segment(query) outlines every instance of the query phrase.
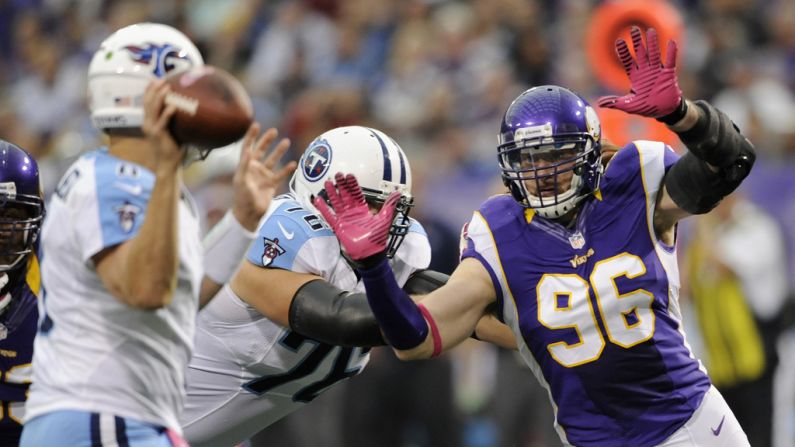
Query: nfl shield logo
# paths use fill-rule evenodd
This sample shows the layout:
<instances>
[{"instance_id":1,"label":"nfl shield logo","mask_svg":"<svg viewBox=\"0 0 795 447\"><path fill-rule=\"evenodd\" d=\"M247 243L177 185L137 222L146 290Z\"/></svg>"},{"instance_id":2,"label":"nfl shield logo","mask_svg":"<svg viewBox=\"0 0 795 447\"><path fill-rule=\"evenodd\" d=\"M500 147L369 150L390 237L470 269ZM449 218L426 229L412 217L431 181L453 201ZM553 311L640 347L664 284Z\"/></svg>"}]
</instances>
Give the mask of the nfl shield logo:
<instances>
[{"instance_id":1,"label":"nfl shield logo","mask_svg":"<svg viewBox=\"0 0 795 447\"><path fill-rule=\"evenodd\" d=\"M579 249L583 248L585 244L585 240L580 231L569 237L569 241L573 249Z\"/></svg>"}]
</instances>

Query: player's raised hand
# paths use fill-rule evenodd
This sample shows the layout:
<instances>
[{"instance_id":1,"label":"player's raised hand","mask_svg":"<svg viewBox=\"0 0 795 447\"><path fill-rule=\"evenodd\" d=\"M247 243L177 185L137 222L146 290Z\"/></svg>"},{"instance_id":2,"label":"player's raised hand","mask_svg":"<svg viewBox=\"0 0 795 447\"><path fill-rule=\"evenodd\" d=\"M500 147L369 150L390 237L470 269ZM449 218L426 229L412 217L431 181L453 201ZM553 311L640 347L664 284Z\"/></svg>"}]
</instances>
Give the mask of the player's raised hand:
<instances>
[{"instance_id":1,"label":"player's raised hand","mask_svg":"<svg viewBox=\"0 0 795 447\"><path fill-rule=\"evenodd\" d=\"M155 149L157 160L157 170L163 169L167 173L175 171L181 164L184 153L170 133L168 125L176 110L173 105L165 105L165 98L171 89L163 79L152 81L145 90L143 99L144 117L142 125L142 132L148 139Z\"/></svg>"},{"instance_id":2,"label":"player's raised hand","mask_svg":"<svg viewBox=\"0 0 795 447\"><path fill-rule=\"evenodd\" d=\"M659 118L673 113L679 106L682 100L682 93L679 87L675 71L676 65L677 47L674 41L668 40L665 63L661 63L661 54L656 29L648 28L646 35L646 45L644 47L641 30L637 27L632 27L631 34L635 55L634 59L624 39L618 39L615 44L616 52L629 78L631 85L631 90L629 94L622 96L606 96L599 99L598 104L601 107L617 109L629 113L648 117Z\"/></svg>"},{"instance_id":3,"label":"player's raised hand","mask_svg":"<svg viewBox=\"0 0 795 447\"><path fill-rule=\"evenodd\" d=\"M350 174L345 176L341 173L336 173L334 183L326 181L325 186L327 195L332 205L333 211L321 197L315 197L314 204L334 231L347 255L355 261L360 261L385 252L390 228L394 219L397 203L402 195L396 191L389 195L378 214L371 214L356 178Z\"/></svg>"},{"instance_id":4,"label":"player's raised hand","mask_svg":"<svg viewBox=\"0 0 795 447\"><path fill-rule=\"evenodd\" d=\"M278 133L275 128L271 128L266 131L258 138L260 130L259 124L254 123L249 128L243 140L239 164L233 178L234 196L232 211L235 217L242 226L250 231L255 231L261 218L267 209L278 188L295 169L297 165L296 161L291 161L280 169L276 169L277 163L288 150L290 143L286 138L281 139L272 151L266 156L267 149L276 140Z\"/></svg>"}]
</instances>

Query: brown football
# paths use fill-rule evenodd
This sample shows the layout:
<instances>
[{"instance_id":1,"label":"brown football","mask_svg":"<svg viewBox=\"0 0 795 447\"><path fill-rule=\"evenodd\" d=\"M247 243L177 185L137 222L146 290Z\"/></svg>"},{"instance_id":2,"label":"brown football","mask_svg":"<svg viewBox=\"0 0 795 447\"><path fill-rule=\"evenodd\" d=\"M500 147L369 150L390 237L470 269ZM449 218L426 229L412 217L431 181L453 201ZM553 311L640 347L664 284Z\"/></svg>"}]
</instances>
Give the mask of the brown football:
<instances>
[{"instance_id":1,"label":"brown football","mask_svg":"<svg viewBox=\"0 0 795 447\"><path fill-rule=\"evenodd\" d=\"M172 91L166 96L165 104L175 106L177 110L169 124L171 133L179 144L189 144L204 149L216 148L228 145L242 138L253 121L253 110L251 100L244 88L236 78L224 70L214 66L201 66L172 76L167 79Z\"/></svg>"}]
</instances>

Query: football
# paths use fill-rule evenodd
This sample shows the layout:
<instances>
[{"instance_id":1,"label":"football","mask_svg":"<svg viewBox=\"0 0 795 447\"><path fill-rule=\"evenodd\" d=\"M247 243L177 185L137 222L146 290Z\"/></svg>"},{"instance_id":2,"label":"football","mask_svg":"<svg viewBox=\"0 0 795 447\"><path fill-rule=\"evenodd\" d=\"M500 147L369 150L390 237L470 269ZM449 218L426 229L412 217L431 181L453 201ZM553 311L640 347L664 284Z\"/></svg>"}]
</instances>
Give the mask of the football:
<instances>
[{"instance_id":1,"label":"football","mask_svg":"<svg viewBox=\"0 0 795 447\"><path fill-rule=\"evenodd\" d=\"M171 88L165 99L165 104L175 106L176 111L169 124L170 132L179 144L188 144L203 149L208 149L226 146L242 138L253 121L253 111L251 99L239 81L225 70L211 66L202 66L170 76L167 81Z\"/></svg>"}]
</instances>

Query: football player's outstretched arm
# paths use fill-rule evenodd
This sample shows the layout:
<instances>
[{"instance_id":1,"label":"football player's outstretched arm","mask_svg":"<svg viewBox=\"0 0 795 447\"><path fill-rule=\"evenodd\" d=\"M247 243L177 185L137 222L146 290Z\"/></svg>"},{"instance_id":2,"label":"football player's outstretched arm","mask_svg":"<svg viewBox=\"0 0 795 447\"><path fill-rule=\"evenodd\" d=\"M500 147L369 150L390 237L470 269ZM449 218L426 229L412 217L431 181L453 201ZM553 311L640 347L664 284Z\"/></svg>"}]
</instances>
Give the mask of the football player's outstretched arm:
<instances>
[{"instance_id":1,"label":"football player's outstretched arm","mask_svg":"<svg viewBox=\"0 0 795 447\"><path fill-rule=\"evenodd\" d=\"M139 231L135 237L116 246L107 248L93 256L97 272L108 291L127 305L141 309L156 309L166 306L171 300L176 283L178 264L178 206L180 191L181 164L183 153L168 132L167 125L175 110L172 106L165 106L164 99L169 90L168 85L161 81L155 81L148 86L144 95L145 114L142 129L156 152L155 182L147 208L147 212Z\"/></svg>"},{"instance_id":2,"label":"football player's outstretched arm","mask_svg":"<svg viewBox=\"0 0 795 447\"><path fill-rule=\"evenodd\" d=\"M229 283L232 290L236 295L272 321L303 335L328 344L343 346L379 346L385 344L377 321L363 293L351 293L340 289L318 276L276 268L263 268L245 260ZM425 270L417 272L410 277L403 289L408 294L427 293L440 287L447 282L447 275ZM485 329L484 341L489 341L490 334L499 332L493 329ZM510 344L503 342L499 346L513 348ZM486 327L497 326L490 322Z\"/></svg>"},{"instance_id":3,"label":"football player's outstretched arm","mask_svg":"<svg viewBox=\"0 0 795 447\"><path fill-rule=\"evenodd\" d=\"M397 356L403 360L430 358L454 347L468 338L478 329L477 338L510 349L515 349L515 340L509 329L495 318L484 315L487 306L496 300L496 294L488 272L479 261L472 258L466 258L458 266L445 285L421 298L420 303L424 308L422 312L426 322L430 327L425 339L417 346L406 349L399 349L393 345ZM434 325L438 334L434 334Z\"/></svg>"},{"instance_id":4,"label":"football player's outstretched arm","mask_svg":"<svg viewBox=\"0 0 795 447\"><path fill-rule=\"evenodd\" d=\"M514 350L518 349L515 336L511 329L497 318L496 313L492 307L496 305L496 301L485 308L483 314L478 321L476 328L470 337L485 342L491 343L502 348ZM443 286L449 281L450 277L442 273L427 270L414 273L403 288L415 302L421 302L426 299L427 295ZM487 289L493 291L493 285Z\"/></svg>"},{"instance_id":5,"label":"football player's outstretched arm","mask_svg":"<svg viewBox=\"0 0 795 447\"><path fill-rule=\"evenodd\" d=\"M454 346L471 335L488 305L497 298L488 273L477 261L463 260L446 284L422 299L420 304L416 304L407 293L398 286L393 273L384 255L389 228L394 217L395 205L400 193L393 193L385 202L378 214L371 216L356 179L352 175L344 176L338 173L335 177L336 187L330 182L326 182L326 191L334 211L321 199L315 199L315 205L335 232L348 256L360 263L360 270L367 293L367 299L387 341L401 359L427 358L439 355L444 349Z\"/></svg>"},{"instance_id":6,"label":"football player's outstretched arm","mask_svg":"<svg viewBox=\"0 0 795 447\"><path fill-rule=\"evenodd\" d=\"M278 133L275 128L270 128L257 139L260 128L259 124L253 123L244 137L239 163L233 178L234 196L232 208L207 235L204 240L204 264L205 272L200 291L200 307L204 306L232 276L240 264L251 242L256 236L256 230L277 189L296 167L296 162L292 161L277 171L275 166L289 148L289 140L283 138L265 158L266 151L276 139Z\"/></svg>"},{"instance_id":7,"label":"football player's outstretched arm","mask_svg":"<svg viewBox=\"0 0 795 447\"><path fill-rule=\"evenodd\" d=\"M661 60L661 53L656 31L650 28L647 32L645 46L640 28L632 27L631 34L635 55L634 59L626 43L620 38L616 43L616 52L630 80L632 87L631 93L623 96L608 96L599 99L600 107L614 108L630 113L653 118L665 123L676 133L689 151L671 167L665 175L655 209L654 224L658 234L670 231L678 220L689 215L706 213L716 206L725 196L734 191L748 174L755 160L755 154L753 146L726 115L705 101L690 102L683 97L676 76L676 62L677 48L675 42L668 41L665 64Z\"/></svg>"}]
</instances>

